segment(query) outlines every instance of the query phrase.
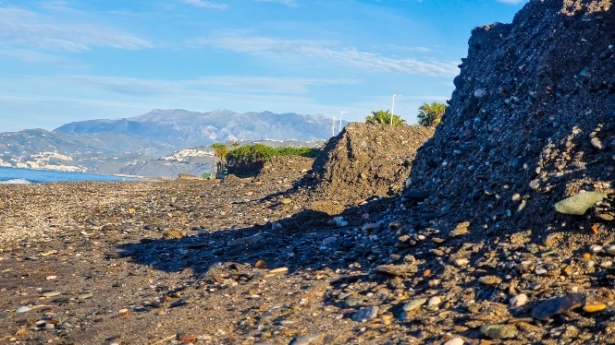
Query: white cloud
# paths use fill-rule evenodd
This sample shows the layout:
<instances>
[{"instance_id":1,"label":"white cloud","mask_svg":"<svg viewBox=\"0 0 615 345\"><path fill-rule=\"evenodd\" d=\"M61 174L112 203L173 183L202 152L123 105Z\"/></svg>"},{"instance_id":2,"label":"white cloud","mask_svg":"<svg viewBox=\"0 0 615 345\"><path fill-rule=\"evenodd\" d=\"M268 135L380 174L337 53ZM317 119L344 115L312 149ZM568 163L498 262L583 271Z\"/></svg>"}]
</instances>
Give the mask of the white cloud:
<instances>
[{"instance_id":1,"label":"white cloud","mask_svg":"<svg viewBox=\"0 0 615 345\"><path fill-rule=\"evenodd\" d=\"M228 8L226 4L222 4L209 1L201 0L183 0L184 3L203 8L220 9L220 10Z\"/></svg>"},{"instance_id":2,"label":"white cloud","mask_svg":"<svg viewBox=\"0 0 615 345\"><path fill-rule=\"evenodd\" d=\"M28 10L10 7L0 8L0 45L10 45L27 46L55 50L76 52L88 50L94 47L108 47L120 49L139 49L153 47L151 43L123 31L108 27L83 23L70 23L71 20L66 18L58 19Z\"/></svg>"},{"instance_id":3,"label":"white cloud","mask_svg":"<svg viewBox=\"0 0 615 345\"><path fill-rule=\"evenodd\" d=\"M219 32L208 37L190 41L189 44L195 46L208 46L219 49L265 56L272 58L293 55L300 57L314 57L346 66L376 71L395 72L433 76L447 76L456 75L458 71L455 62L442 62L427 60L423 61L412 58L397 58L387 57L377 53L364 52L354 48L340 48L329 42L321 42L306 40L282 40L263 37L247 37L240 34Z\"/></svg>"},{"instance_id":4,"label":"white cloud","mask_svg":"<svg viewBox=\"0 0 615 345\"><path fill-rule=\"evenodd\" d=\"M244 92L248 91L255 94L273 93L278 94L299 94L308 92L308 86L337 85L344 85L357 84L357 81L350 79L290 78L256 77L225 76L203 77L189 80L169 81L153 79L147 79L112 77L92 76L84 75L82 76L75 76L53 77L53 79L61 83L84 87L88 87L128 95L140 96L144 95L175 94L183 94L187 92L203 92L227 90L233 92Z\"/></svg>"}]
</instances>

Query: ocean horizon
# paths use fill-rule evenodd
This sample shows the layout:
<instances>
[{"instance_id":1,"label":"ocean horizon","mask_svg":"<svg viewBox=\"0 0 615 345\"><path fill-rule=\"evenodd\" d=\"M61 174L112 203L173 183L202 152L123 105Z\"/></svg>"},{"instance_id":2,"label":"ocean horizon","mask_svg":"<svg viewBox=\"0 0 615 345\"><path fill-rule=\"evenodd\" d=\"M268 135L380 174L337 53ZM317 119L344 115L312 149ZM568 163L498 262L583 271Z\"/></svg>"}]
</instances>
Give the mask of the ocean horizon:
<instances>
[{"instance_id":1,"label":"ocean horizon","mask_svg":"<svg viewBox=\"0 0 615 345\"><path fill-rule=\"evenodd\" d=\"M84 173L66 172L47 170L40 170L20 168L0 167L0 184L22 184L41 183L64 182L95 181L137 181L142 179L135 178L108 175L103 175Z\"/></svg>"}]
</instances>

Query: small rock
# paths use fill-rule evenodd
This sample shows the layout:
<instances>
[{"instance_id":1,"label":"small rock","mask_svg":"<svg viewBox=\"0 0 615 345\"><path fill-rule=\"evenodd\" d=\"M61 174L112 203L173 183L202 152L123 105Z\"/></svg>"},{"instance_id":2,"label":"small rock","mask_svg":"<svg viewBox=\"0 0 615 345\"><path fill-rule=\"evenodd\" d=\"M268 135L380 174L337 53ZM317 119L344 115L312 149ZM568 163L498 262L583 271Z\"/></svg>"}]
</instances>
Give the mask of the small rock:
<instances>
[{"instance_id":1,"label":"small rock","mask_svg":"<svg viewBox=\"0 0 615 345\"><path fill-rule=\"evenodd\" d=\"M598 150L603 150L604 148L604 146L598 137L593 137L590 142L593 147Z\"/></svg>"},{"instance_id":2,"label":"small rock","mask_svg":"<svg viewBox=\"0 0 615 345\"><path fill-rule=\"evenodd\" d=\"M543 275L547 273L548 272L545 268L541 267L536 267L535 272L535 274L539 275Z\"/></svg>"},{"instance_id":3,"label":"small rock","mask_svg":"<svg viewBox=\"0 0 615 345\"><path fill-rule=\"evenodd\" d=\"M516 307L520 307L524 305L528 302L528 296L524 294L520 294L513 297L509 300L511 306Z\"/></svg>"},{"instance_id":4,"label":"small rock","mask_svg":"<svg viewBox=\"0 0 615 345\"><path fill-rule=\"evenodd\" d=\"M454 229L450 232L450 236L452 237L456 237L468 234L469 233L468 229L470 225L470 222L466 221L465 222L461 222L456 225L455 229Z\"/></svg>"},{"instance_id":5,"label":"small rock","mask_svg":"<svg viewBox=\"0 0 615 345\"><path fill-rule=\"evenodd\" d=\"M270 274L284 274L288 273L289 270L288 267L278 267L280 268L276 268L269 271Z\"/></svg>"},{"instance_id":6,"label":"small rock","mask_svg":"<svg viewBox=\"0 0 615 345\"><path fill-rule=\"evenodd\" d=\"M363 308L353 314L351 318L356 322L360 322L364 320L368 321L371 320L376 317L379 310L380 309L376 306L372 306L364 308Z\"/></svg>"},{"instance_id":7,"label":"small rock","mask_svg":"<svg viewBox=\"0 0 615 345\"><path fill-rule=\"evenodd\" d=\"M416 309L427 303L427 299L416 299L404 304L403 309L405 311L411 311Z\"/></svg>"},{"instance_id":8,"label":"small rock","mask_svg":"<svg viewBox=\"0 0 615 345\"><path fill-rule=\"evenodd\" d=\"M607 305L602 303L598 303L596 304L587 304L583 306L583 310L586 312L590 313L599 312L605 310L607 307Z\"/></svg>"},{"instance_id":9,"label":"small rock","mask_svg":"<svg viewBox=\"0 0 615 345\"><path fill-rule=\"evenodd\" d=\"M91 293L82 293L77 296L77 300L78 299L82 300L90 298L94 295Z\"/></svg>"},{"instance_id":10,"label":"small rock","mask_svg":"<svg viewBox=\"0 0 615 345\"><path fill-rule=\"evenodd\" d=\"M565 214L577 215L581 215L585 214L588 209L592 207L596 203L604 199L607 195L607 193L597 192L583 192L573 196L562 200L555 204L555 208L557 212Z\"/></svg>"},{"instance_id":11,"label":"small rock","mask_svg":"<svg viewBox=\"0 0 615 345\"><path fill-rule=\"evenodd\" d=\"M61 292L57 291L46 291L48 292L43 292L41 295L44 297L53 297L61 295Z\"/></svg>"},{"instance_id":12,"label":"small rock","mask_svg":"<svg viewBox=\"0 0 615 345\"><path fill-rule=\"evenodd\" d=\"M518 331L515 325L510 325L492 324L490 325L483 325L480 330L481 334L488 338L493 339L501 339L516 338Z\"/></svg>"},{"instance_id":13,"label":"small rock","mask_svg":"<svg viewBox=\"0 0 615 345\"><path fill-rule=\"evenodd\" d=\"M496 285L501 283L502 281L502 279L496 276L484 276L480 278L479 278L478 282L484 285Z\"/></svg>"},{"instance_id":14,"label":"small rock","mask_svg":"<svg viewBox=\"0 0 615 345\"><path fill-rule=\"evenodd\" d=\"M338 227L343 227L348 225L348 221L345 220L344 217L340 216L334 218L335 225Z\"/></svg>"},{"instance_id":15,"label":"small rock","mask_svg":"<svg viewBox=\"0 0 615 345\"><path fill-rule=\"evenodd\" d=\"M592 254L596 254L602 252L603 248L602 246L598 245L593 245L591 246L590 247L590 251Z\"/></svg>"},{"instance_id":16,"label":"small rock","mask_svg":"<svg viewBox=\"0 0 615 345\"><path fill-rule=\"evenodd\" d=\"M449 340L442 345L464 345L464 340L461 338L457 337L450 340Z\"/></svg>"},{"instance_id":17,"label":"small rock","mask_svg":"<svg viewBox=\"0 0 615 345\"><path fill-rule=\"evenodd\" d=\"M434 296L428 300L428 306L437 306L441 304L442 302L441 298L437 296Z\"/></svg>"},{"instance_id":18,"label":"small rock","mask_svg":"<svg viewBox=\"0 0 615 345\"><path fill-rule=\"evenodd\" d=\"M15 312L18 313L22 313L27 312L31 310L31 308L27 306L22 306L18 308L17 308Z\"/></svg>"},{"instance_id":19,"label":"small rock","mask_svg":"<svg viewBox=\"0 0 615 345\"><path fill-rule=\"evenodd\" d=\"M289 198L284 198L280 200L280 203L286 205L292 203L292 200Z\"/></svg>"},{"instance_id":20,"label":"small rock","mask_svg":"<svg viewBox=\"0 0 615 345\"><path fill-rule=\"evenodd\" d=\"M475 90L473 94L475 98L481 98L487 95L487 91L484 89L480 88L476 90Z\"/></svg>"},{"instance_id":21,"label":"small rock","mask_svg":"<svg viewBox=\"0 0 615 345\"><path fill-rule=\"evenodd\" d=\"M388 274L395 276L409 276L414 274L418 272L418 268L414 265L406 264L401 265L380 265L375 268L375 272Z\"/></svg>"},{"instance_id":22,"label":"small rock","mask_svg":"<svg viewBox=\"0 0 615 345\"><path fill-rule=\"evenodd\" d=\"M313 334L311 335L307 335L296 338L290 345L307 345L312 343L320 338L320 335Z\"/></svg>"},{"instance_id":23,"label":"small rock","mask_svg":"<svg viewBox=\"0 0 615 345\"><path fill-rule=\"evenodd\" d=\"M540 320L546 320L551 317L558 314L580 306L584 303L585 295L581 294L569 294L562 297L558 297L552 298L536 306L532 311L532 318Z\"/></svg>"},{"instance_id":24,"label":"small rock","mask_svg":"<svg viewBox=\"0 0 615 345\"><path fill-rule=\"evenodd\" d=\"M349 296L345 299L344 303L347 307L352 308L358 305L359 305L360 301L359 299L353 296Z\"/></svg>"},{"instance_id":25,"label":"small rock","mask_svg":"<svg viewBox=\"0 0 615 345\"><path fill-rule=\"evenodd\" d=\"M612 256L615 256L615 245L610 245L612 246L608 246L605 250L606 253Z\"/></svg>"},{"instance_id":26,"label":"small rock","mask_svg":"<svg viewBox=\"0 0 615 345\"><path fill-rule=\"evenodd\" d=\"M176 230L168 230L163 233L163 239L171 240L174 239L179 239L183 238L183 234L180 231Z\"/></svg>"},{"instance_id":27,"label":"small rock","mask_svg":"<svg viewBox=\"0 0 615 345\"><path fill-rule=\"evenodd\" d=\"M469 264L469 260L465 258L455 259L455 265L460 268L464 268Z\"/></svg>"}]
</instances>

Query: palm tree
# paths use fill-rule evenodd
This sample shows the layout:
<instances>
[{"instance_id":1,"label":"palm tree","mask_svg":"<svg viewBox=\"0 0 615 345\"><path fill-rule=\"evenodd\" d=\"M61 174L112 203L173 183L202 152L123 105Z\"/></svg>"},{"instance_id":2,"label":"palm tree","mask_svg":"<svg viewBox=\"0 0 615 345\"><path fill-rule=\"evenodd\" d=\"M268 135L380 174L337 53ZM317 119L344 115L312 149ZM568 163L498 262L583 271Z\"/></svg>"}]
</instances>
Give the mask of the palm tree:
<instances>
[{"instance_id":1,"label":"palm tree","mask_svg":"<svg viewBox=\"0 0 615 345\"><path fill-rule=\"evenodd\" d=\"M376 111L372 111L372 115L368 115L365 119L366 123L370 124L374 124L391 125L391 114L389 110L383 111L385 110L380 110ZM406 125L406 121L402 119L399 115L393 115L392 120L392 124L397 126L398 125Z\"/></svg>"},{"instance_id":2,"label":"palm tree","mask_svg":"<svg viewBox=\"0 0 615 345\"><path fill-rule=\"evenodd\" d=\"M418 122L420 125L428 127L434 127L438 125L441 121L441 119L445 112L447 106L442 103L432 102L431 104L425 103L419 107Z\"/></svg>"},{"instance_id":3,"label":"palm tree","mask_svg":"<svg viewBox=\"0 0 615 345\"><path fill-rule=\"evenodd\" d=\"M220 143L214 143L209 146L214 150L214 167L216 162L216 157L220 157L220 170L219 168L220 172L224 166L226 162L226 156L228 155L229 151L228 147L224 144Z\"/></svg>"}]
</instances>

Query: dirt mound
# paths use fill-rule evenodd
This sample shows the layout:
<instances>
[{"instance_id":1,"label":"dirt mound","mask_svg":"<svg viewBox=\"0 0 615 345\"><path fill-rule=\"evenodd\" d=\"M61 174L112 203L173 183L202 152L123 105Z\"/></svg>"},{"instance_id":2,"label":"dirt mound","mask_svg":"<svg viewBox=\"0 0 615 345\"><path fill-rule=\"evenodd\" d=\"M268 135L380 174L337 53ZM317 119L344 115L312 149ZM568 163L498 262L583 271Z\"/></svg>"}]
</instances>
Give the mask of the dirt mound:
<instances>
[{"instance_id":1,"label":"dirt mound","mask_svg":"<svg viewBox=\"0 0 615 345\"><path fill-rule=\"evenodd\" d=\"M404 181L410 172L413 159L419 147L435 133L432 128L409 126L386 126L351 123L337 136L326 143L321 153L314 162L313 171L319 179L314 190L338 201L354 201L373 196L390 196L394 195L403 189Z\"/></svg>"},{"instance_id":2,"label":"dirt mound","mask_svg":"<svg viewBox=\"0 0 615 345\"><path fill-rule=\"evenodd\" d=\"M257 180L265 180L263 179L286 181L290 180L294 182L304 177L305 175L312 167L314 159L300 156L282 156L280 157L273 157L268 161L264 163L262 168L257 176Z\"/></svg>"},{"instance_id":3,"label":"dirt mound","mask_svg":"<svg viewBox=\"0 0 615 345\"><path fill-rule=\"evenodd\" d=\"M445 115L433 138L420 150L411 175L412 185L405 202L423 202L413 213L414 220L420 222L430 221L445 224L444 228L452 229L457 222L470 221L474 230L482 236L529 229L535 238L542 238L557 230L581 230L581 234L587 234L594 219L590 216L573 218L556 212L553 206L556 202L581 190L612 192L615 138L615 30L615 14L606 1L550 1L530 1L516 16L512 24L496 24L475 28L469 41L468 58L460 65L461 73L455 80L456 89ZM570 251L588 243L582 235L570 240Z\"/></svg>"}]
</instances>

